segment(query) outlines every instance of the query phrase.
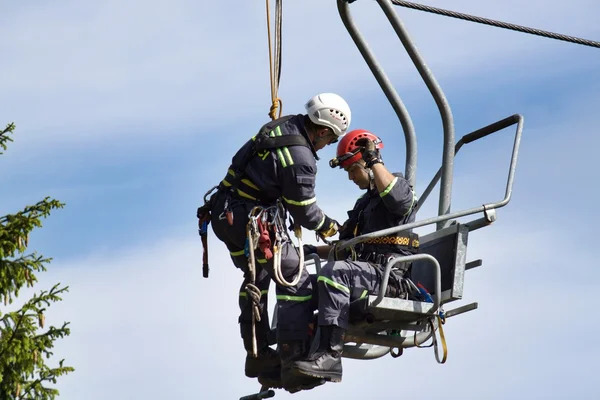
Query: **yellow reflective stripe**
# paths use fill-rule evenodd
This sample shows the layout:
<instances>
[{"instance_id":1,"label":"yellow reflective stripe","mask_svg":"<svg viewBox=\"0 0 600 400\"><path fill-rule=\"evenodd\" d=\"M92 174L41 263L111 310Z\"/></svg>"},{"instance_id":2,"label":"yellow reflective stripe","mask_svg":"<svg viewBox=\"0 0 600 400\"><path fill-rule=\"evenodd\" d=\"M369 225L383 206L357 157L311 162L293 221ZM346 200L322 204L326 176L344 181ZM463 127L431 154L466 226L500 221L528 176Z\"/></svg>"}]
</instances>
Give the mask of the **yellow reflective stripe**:
<instances>
[{"instance_id":1,"label":"yellow reflective stripe","mask_svg":"<svg viewBox=\"0 0 600 400\"><path fill-rule=\"evenodd\" d=\"M240 292L239 295L239 297L247 297L247 292ZM261 290L261 296L268 294L268 290Z\"/></svg>"},{"instance_id":2,"label":"yellow reflective stripe","mask_svg":"<svg viewBox=\"0 0 600 400\"><path fill-rule=\"evenodd\" d=\"M232 169L228 169L228 174L232 175L234 177L236 176L234 171Z\"/></svg>"},{"instance_id":3,"label":"yellow reflective stripe","mask_svg":"<svg viewBox=\"0 0 600 400\"><path fill-rule=\"evenodd\" d=\"M298 296L280 295L276 295L276 299L278 300L291 301L302 302L310 300L312 297L312 295L304 296Z\"/></svg>"},{"instance_id":4,"label":"yellow reflective stripe","mask_svg":"<svg viewBox=\"0 0 600 400\"><path fill-rule=\"evenodd\" d=\"M310 199L301 201L297 201L288 199L287 198L282 196L283 200L289 204L297 206L304 206L309 205L315 202L316 202L316 197L314 197Z\"/></svg>"},{"instance_id":5,"label":"yellow reflective stripe","mask_svg":"<svg viewBox=\"0 0 600 400\"><path fill-rule=\"evenodd\" d=\"M223 185L228 187L231 186L231 185L232 184L227 181L226 180L222 180Z\"/></svg>"},{"instance_id":6,"label":"yellow reflective stripe","mask_svg":"<svg viewBox=\"0 0 600 400\"><path fill-rule=\"evenodd\" d=\"M325 221L325 214L323 214L323 216L321 220L317 226L312 230L316 230L315 231L320 229L324 223Z\"/></svg>"},{"instance_id":7,"label":"yellow reflective stripe","mask_svg":"<svg viewBox=\"0 0 600 400\"><path fill-rule=\"evenodd\" d=\"M317 280L318 282L320 281L325 283L340 290L345 292L350 293L350 289L347 287L332 280L328 278L323 276L319 276Z\"/></svg>"},{"instance_id":8,"label":"yellow reflective stripe","mask_svg":"<svg viewBox=\"0 0 600 400\"><path fill-rule=\"evenodd\" d=\"M365 299L363 298L367 297L368 291L366 288L361 295L359 299Z\"/></svg>"},{"instance_id":9,"label":"yellow reflective stripe","mask_svg":"<svg viewBox=\"0 0 600 400\"><path fill-rule=\"evenodd\" d=\"M413 195L411 204L408 210L403 216L405 216L409 214L413 207L416 200L416 193L411 189Z\"/></svg>"},{"instance_id":10,"label":"yellow reflective stripe","mask_svg":"<svg viewBox=\"0 0 600 400\"><path fill-rule=\"evenodd\" d=\"M259 264L263 264L267 263L267 260L265 259L256 259L256 260Z\"/></svg>"},{"instance_id":11,"label":"yellow reflective stripe","mask_svg":"<svg viewBox=\"0 0 600 400\"><path fill-rule=\"evenodd\" d=\"M287 167L286 161L280 148L277 148L276 151L278 155L278 157L281 163L284 168ZM275 131L271 131L269 134L270 137L275 137L276 135ZM281 135L280 131L278 136L282 136Z\"/></svg>"},{"instance_id":12,"label":"yellow reflective stripe","mask_svg":"<svg viewBox=\"0 0 600 400\"><path fill-rule=\"evenodd\" d=\"M257 200L256 198L244 192L239 189L237 189L238 194L243 197L253 200Z\"/></svg>"},{"instance_id":13,"label":"yellow reflective stripe","mask_svg":"<svg viewBox=\"0 0 600 400\"><path fill-rule=\"evenodd\" d=\"M287 158L287 162L288 166L290 166L294 164L293 160L289 151L288 149L289 148L284 146L282 149L282 150L284 154ZM280 126L277 126L276 129L277 136L282 136Z\"/></svg>"},{"instance_id":14,"label":"yellow reflective stripe","mask_svg":"<svg viewBox=\"0 0 600 400\"><path fill-rule=\"evenodd\" d=\"M283 167L286 168L287 166L287 164L282 152L280 148L277 148L277 151L278 157Z\"/></svg>"},{"instance_id":15,"label":"yellow reflective stripe","mask_svg":"<svg viewBox=\"0 0 600 400\"><path fill-rule=\"evenodd\" d=\"M242 179L241 181L248 186L258 191L260 191L260 189L254 184L249 180L247 179Z\"/></svg>"},{"instance_id":16,"label":"yellow reflective stripe","mask_svg":"<svg viewBox=\"0 0 600 400\"><path fill-rule=\"evenodd\" d=\"M240 256L245 254L245 251L243 250L239 250L241 251L230 252L230 255L236 257L236 256Z\"/></svg>"},{"instance_id":17,"label":"yellow reflective stripe","mask_svg":"<svg viewBox=\"0 0 600 400\"><path fill-rule=\"evenodd\" d=\"M399 177L395 177L392 182L388 185L384 191L380 193L380 197L383 197L387 195L392 189L397 182L398 178Z\"/></svg>"}]
</instances>

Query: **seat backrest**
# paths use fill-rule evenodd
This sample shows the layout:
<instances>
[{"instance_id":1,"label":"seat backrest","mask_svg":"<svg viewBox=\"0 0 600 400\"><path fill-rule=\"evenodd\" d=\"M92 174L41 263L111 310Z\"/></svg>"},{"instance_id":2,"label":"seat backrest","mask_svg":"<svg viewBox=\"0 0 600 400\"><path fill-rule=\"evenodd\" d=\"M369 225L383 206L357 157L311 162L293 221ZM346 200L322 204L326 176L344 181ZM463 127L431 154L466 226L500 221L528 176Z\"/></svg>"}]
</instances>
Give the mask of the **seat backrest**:
<instances>
[{"instance_id":1,"label":"seat backrest","mask_svg":"<svg viewBox=\"0 0 600 400\"><path fill-rule=\"evenodd\" d=\"M466 225L456 223L448 227L420 237L419 252L428 254L436 258L440 265L441 271L441 277L442 303L462 299L466 258L467 245L469 229ZM427 261L419 260L413 263L411 278L415 284L419 282L431 293L433 294L435 290L433 264Z\"/></svg>"}]
</instances>

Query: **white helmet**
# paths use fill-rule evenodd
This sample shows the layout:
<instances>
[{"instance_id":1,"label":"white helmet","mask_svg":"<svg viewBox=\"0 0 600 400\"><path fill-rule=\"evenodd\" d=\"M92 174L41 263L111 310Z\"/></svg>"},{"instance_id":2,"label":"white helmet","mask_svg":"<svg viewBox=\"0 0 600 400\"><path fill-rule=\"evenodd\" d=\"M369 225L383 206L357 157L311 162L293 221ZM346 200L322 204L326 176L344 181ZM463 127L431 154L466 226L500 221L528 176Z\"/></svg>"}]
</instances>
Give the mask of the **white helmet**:
<instances>
[{"instance_id":1,"label":"white helmet","mask_svg":"<svg viewBox=\"0 0 600 400\"><path fill-rule=\"evenodd\" d=\"M336 136L340 137L345 134L350 125L351 119L351 114L350 107L343 98L336 94L332 93L322 93L311 98L305 105L306 112L313 123L331 128Z\"/></svg>"}]
</instances>

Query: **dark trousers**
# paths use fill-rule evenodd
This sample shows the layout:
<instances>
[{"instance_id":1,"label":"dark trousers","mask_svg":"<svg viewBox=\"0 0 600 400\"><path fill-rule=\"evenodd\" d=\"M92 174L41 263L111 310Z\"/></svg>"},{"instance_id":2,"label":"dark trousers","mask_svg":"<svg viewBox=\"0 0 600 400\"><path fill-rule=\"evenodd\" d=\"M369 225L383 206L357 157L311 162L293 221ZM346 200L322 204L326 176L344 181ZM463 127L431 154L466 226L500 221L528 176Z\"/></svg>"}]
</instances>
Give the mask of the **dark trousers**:
<instances>
[{"instance_id":1,"label":"dark trousers","mask_svg":"<svg viewBox=\"0 0 600 400\"><path fill-rule=\"evenodd\" d=\"M219 216L223 211L226 193L220 191L213 197L211 216L211 223L214 234L227 246L234 265L244 272L244 279L241 286L239 296L240 314L239 319L241 334L247 349L248 335L252 333L248 328L252 321L252 301L246 293L245 287L251 278L248 267L248 259L244 254L244 248L246 241L246 226L248 222L248 215L255 204L237 197L230 198L230 208L233 214L233 223L231 227L226 219ZM308 324L312 316L312 312L315 306L312 302L312 283L308 271L304 269L298 284L292 287L287 287L276 284L277 311L277 342L297 340L305 340L308 334ZM256 325L257 340L266 342L269 329L267 296L271 279L275 279L273 264L273 258L267 260L263 252L258 247L255 251L255 284L261 291L261 322ZM299 256L295 247L289 242L283 245L281 249L281 272L286 281L291 282L299 271Z\"/></svg>"}]
</instances>

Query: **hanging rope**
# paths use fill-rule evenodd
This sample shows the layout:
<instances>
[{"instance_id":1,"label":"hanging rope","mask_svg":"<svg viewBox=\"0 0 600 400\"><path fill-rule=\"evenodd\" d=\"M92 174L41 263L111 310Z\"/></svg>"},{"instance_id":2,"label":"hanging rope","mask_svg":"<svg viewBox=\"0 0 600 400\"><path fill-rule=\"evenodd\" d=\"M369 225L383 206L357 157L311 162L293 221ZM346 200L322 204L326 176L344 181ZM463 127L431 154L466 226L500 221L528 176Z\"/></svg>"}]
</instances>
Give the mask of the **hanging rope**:
<instances>
[{"instance_id":1,"label":"hanging rope","mask_svg":"<svg viewBox=\"0 0 600 400\"><path fill-rule=\"evenodd\" d=\"M269 115L273 120L282 116L282 100L278 97L278 93L281 71L281 38L282 0L275 0L275 36L274 45L272 44L271 37L270 6L270 1L266 0L267 31L268 35L269 57L269 66L272 104L270 108ZM275 51L274 60L273 59L273 46ZM277 111L279 107L279 116L277 117Z\"/></svg>"},{"instance_id":2,"label":"hanging rope","mask_svg":"<svg viewBox=\"0 0 600 400\"><path fill-rule=\"evenodd\" d=\"M522 26L470 15L420 4L408 2L403 0L392 0L392 3L398 6L409 8L441 15L473 22L521 32L573 43L593 47L600 48L600 42L574 37Z\"/></svg>"}]
</instances>

